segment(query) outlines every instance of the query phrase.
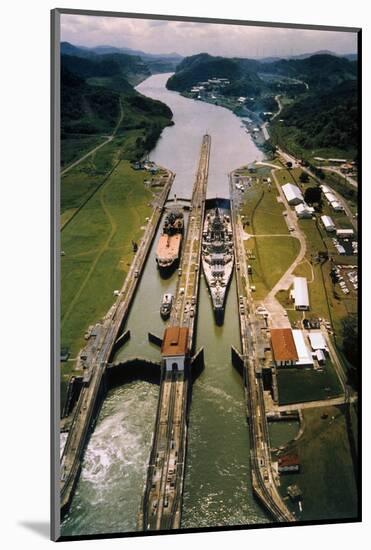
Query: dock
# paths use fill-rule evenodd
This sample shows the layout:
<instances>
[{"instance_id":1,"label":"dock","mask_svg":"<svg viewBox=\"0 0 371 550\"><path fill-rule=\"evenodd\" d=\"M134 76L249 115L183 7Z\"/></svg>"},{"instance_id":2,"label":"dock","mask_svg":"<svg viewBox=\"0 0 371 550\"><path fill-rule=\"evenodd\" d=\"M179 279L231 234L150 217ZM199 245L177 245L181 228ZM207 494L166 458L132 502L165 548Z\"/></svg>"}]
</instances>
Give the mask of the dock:
<instances>
[{"instance_id":1,"label":"dock","mask_svg":"<svg viewBox=\"0 0 371 550\"><path fill-rule=\"evenodd\" d=\"M186 335L187 340L184 370L168 370L167 365L163 364L155 429L142 508L138 521L138 530L153 531L175 529L180 529L187 436L187 426L191 381L190 366L191 356L194 351L194 337L197 309L199 282L199 275L206 193L208 174L211 139L209 135L203 135L199 163L193 188L190 211L182 257L178 273L178 279L169 330L172 334L181 333Z\"/></svg>"},{"instance_id":2,"label":"dock","mask_svg":"<svg viewBox=\"0 0 371 550\"><path fill-rule=\"evenodd\" d=\"M117 299L101 323L96 324L95 337L88 340L86 358L84 365L84 382L72 417L67 439L61 459L60 468L60 478L61 512L62 517L69 509L81 468L81 462L87 441L95 422L102 399L105 394L105 372L115 350L115 345L122 333L147 258L155 235L161 219L163 210L175 175L168 170L164 187L155 199L153 213L147 224L144 234L128 273Z\"/></svg>"},{"instance_id":3,"label":"dock","mask_svg":"<svg viewBox=\"0 0 371 550\"><path fill-rule=\"evenodd\" d=\"M244 387L249 425L251 452L251 467L253 491L275 521L282 523L292 523L295 518L286 505L278 491L275 481L275 476L272 465L267 420L264 401L263 385L258 353L257 322L254 303L249 283L248 268L248 263L245 250L243 237L244 233L237 206L234 202L233 177L230 173L231 217L233 230L236 265L236 283L238 296L240 329L241 335Z\"/></svg>"}]
</instances>

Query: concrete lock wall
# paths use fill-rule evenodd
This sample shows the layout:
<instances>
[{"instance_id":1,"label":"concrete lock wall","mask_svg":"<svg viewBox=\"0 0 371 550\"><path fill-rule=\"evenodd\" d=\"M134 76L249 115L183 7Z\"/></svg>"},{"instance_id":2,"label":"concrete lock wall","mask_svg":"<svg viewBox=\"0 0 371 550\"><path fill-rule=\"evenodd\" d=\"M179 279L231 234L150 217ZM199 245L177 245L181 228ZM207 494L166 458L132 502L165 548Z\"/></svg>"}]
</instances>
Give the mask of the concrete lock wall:
<instances>
[{"instance_id":1,"label":"concrete lock wall","mask_svg":"<svg viewBox=\"0 0 371 550\"><path fill-rule=\"evenodd\" d=\"M237 349L233 346L231 346L231 354L232 364L241 375L243 374L244 364L243 359L241 355Z\"/></svg>"}]
</instances>

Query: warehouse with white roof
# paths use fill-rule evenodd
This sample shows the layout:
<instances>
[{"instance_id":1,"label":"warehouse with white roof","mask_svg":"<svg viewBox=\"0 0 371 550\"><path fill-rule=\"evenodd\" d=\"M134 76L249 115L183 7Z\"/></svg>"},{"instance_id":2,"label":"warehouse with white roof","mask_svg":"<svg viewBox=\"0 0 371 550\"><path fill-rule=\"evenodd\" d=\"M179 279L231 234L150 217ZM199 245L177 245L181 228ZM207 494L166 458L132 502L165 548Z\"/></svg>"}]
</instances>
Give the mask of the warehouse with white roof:
<instances>
[{"instance_id":1,"label":"warehouse with white roof","mask_svg":"<svg viewBox=\"0 0 371 550\"><path fill-rule=\"evenodd\" d=\"M304 277L294 277L294 281L292 294L294 301L295 305L295 309L300 310L309 310L309 296L308 292L307 279Z\"/></svg>"},{"instance_id":2,"label":"warehouse with white roof","mask_svg":"<svg viewBox=\"0 0 371 550\"><path fill-rule=\"evenodd\" d=\"M286 198L287 202L291 205L296 205L304 202L304 198L300 189L296 186L290 183L287 183L282 186L282 190Z\"/></svg>"},{"instance_id":3,"label":"warehouse with white roof","mask_svg":"<svg viewBox=\"0 0 371 550\"><path fill-rule=\"evenodd\" d=\"M320 330L316 331L310 331L308 334L309 340L311 344L313 351L320 350L324 350L328 351L328 348L324 337L322 332Z\"/></svg>"},{"instance_id":4,"label":"warehouse with white roof","mask_svg":"<svg viewBox=\"0 0 371 550\"><path fill-rule=\"evenodd\" d=\"M326 215L322 215L324 216L321 216L321 221L325 229L329 232L335 231L336 228L334 223L331 217Z\"/></svg>"},{"instance_id":5,"label":"warehouse with white roof","mask_svg":"<svg viewBox=\"0 0 371 550\"><path fill-rule=\"evenodd\" d=\"M304 203L297 204L295 207L295 211L298 218L310 218L313 216L314 212L314 208L309 206L304 202Z\"/></svg>"},{"instance_id":6,"label":"warehouse with white roof","mask_svg":"<svg viewBox=\"0 0 371 550\"><path fill-rule=\"evenodd\" d=\"M305 342L303 331L297 329L293 329L292 332L298 357L298 359L295 363L296 366L312 365L314 364L313 360L312 355Z\"/></svg>"}]
</instances>

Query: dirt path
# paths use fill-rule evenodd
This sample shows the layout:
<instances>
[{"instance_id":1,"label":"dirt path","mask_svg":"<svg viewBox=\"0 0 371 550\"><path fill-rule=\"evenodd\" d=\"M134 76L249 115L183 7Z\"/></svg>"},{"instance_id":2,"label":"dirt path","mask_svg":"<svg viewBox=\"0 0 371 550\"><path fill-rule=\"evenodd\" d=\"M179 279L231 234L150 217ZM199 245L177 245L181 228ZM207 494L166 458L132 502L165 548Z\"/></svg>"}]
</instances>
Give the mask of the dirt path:
<instances>
[{"instance_id":1,"label":"dirt path","mask_svg":"<svg viewBox=\"0 0 371 550\"><path fill-rule=\"evenodd\" d=\"M105 141L94 148L74 162L61 171L60 174L61 176L65 174L74 167L90 156L101 148L105 145L113 140L122 121L123 117L123 111L121 99L119 103L120 107L120 113L118 121L111 135L107 137Z\"/></svg>"},{"instance_id":2,"label":"dirt path","mask_svg":"<svg viewBox=\"0 0 371 550\"><path fill-rule=\"evenodd\" d=\"M270 312L272 325L278 327L286 327L290 325L285 308L277 301L276 294L282 290L288 290L293 282L293 272L298 265L304 260L307 248L305 237L298 225L298 220L295 213L288 204L276 177L275 171L272 171L272 175L283 204L285 205L287 214L286 219L288 226L294 229L289 235L298 239L300 244L300 249L298 254L294 261L279 280L274 286L263 301L264 307Z\"/></svg>"}]
</instances>

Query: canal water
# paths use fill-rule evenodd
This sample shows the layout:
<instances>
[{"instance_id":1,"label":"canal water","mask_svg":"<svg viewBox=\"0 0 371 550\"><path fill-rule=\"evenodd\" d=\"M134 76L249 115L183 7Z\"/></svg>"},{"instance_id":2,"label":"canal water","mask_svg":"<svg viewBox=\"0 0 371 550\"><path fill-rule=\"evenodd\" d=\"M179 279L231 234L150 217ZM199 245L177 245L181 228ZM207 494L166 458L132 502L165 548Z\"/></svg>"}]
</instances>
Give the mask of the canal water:
<instances>
[{"instance_id":1,"label":"canal water","mask_svg":"<svg viewBox=\"0 0 371 550\"><path fill-rule=\"evenodd\" d=\"M199 316L197 326L197 347L205 346L205 369L193 386L188 443L182 524L183 528L261 523L269 520L252 495L249 462L250 449L242 380L231 364L231 344L240 348L236 290L234 280L229 290L224 325L216 327L206 285L202 276L200 288ZM110 391L102 407L95 430L87 446L81 475L71 509L62 526L62 534L67 535L103 532L134 531L144 485L158 398L158 386L141 381L136 381ZM181 97L178 93L167 90L165 85L170 74L152 75L136 88L143 94L166 103L173 111L175 125L165 129L150 157L154 161L174 171L176 176L170 196L176 194L178 198L190 198L198 163L202 137L207 131L212 138L207 197L229 197L228 173L237 167L258 160L263 156L241 126L241 121L229 110L202 102ZM166 325L160 318L159 309L163 293L175 291L177 274L165 280L159 276L155 263L156 235L126 326L131 332L131 340L116 354L115 361L123 361L131 357L141 357L156 361L160 359L159 349L148 342L148 330L161 336Z\"/></svg>"}]
</instances>

